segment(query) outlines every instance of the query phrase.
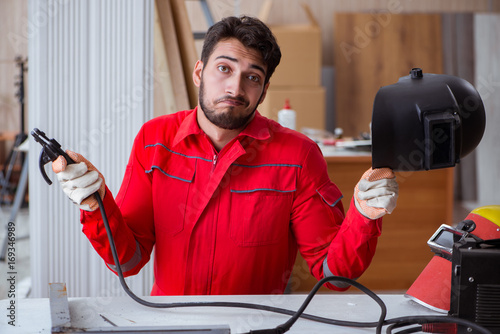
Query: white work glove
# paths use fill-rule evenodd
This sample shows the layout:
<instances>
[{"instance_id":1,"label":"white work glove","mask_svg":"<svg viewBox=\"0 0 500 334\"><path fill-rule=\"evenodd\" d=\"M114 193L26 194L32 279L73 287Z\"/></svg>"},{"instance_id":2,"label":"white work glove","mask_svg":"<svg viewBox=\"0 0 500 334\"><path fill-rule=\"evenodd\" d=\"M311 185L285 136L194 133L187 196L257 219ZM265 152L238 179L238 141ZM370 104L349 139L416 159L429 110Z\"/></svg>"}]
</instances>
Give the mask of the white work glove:
<instances>
[{"instance_id":1,"label":"white work glove","mask_svg":"<svg viewBox=\"0 0 500 334\"><path fill-rule=\"evenodd\" d=\"M93 195L97 190L102 199L104 197L105 189L105 185L104 178L100 172L87 160L79 154L69 151L65 152L77 163L68 165L64 157L60 155L52 164L52 168L55 173L64 192L80 209L87 211L95 211L98 207L98 203Z\"/></svg>"},{"instance_id":2,"label":"white work glove","mask_svg":"<svg viewBox=\"0 0 500 334\"><path fill-rule=\"evenodd\" d=\"M387 168L374 169L370 168L363 175L355 188L354 194L355 206L360 213L367 218L372 219L377 219L388 213L390 214L396 206L398 195L398 184L395 175L391 169Z\"/></svg>"}]
</instances>

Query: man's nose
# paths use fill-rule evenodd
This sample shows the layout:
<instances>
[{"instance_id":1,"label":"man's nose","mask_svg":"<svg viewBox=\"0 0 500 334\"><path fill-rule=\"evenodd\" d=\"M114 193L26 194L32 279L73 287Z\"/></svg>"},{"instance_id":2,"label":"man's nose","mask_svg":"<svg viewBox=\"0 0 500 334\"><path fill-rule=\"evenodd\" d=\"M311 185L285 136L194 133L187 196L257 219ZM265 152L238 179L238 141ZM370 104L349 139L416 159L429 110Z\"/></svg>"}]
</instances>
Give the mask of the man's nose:
<instances>
[{"instance_id":1,"label":"man's nose","mask_svg":"<svg viewBox=\"0 0 500 334\"><path fill-rule=\"evenodd\" d=\"M243 78L241 74L234 73L229 79L226 86L226 93L229 95L234 96L238 96L243 95L244 92L243 87Z\"/></svg>"}]
</instances>

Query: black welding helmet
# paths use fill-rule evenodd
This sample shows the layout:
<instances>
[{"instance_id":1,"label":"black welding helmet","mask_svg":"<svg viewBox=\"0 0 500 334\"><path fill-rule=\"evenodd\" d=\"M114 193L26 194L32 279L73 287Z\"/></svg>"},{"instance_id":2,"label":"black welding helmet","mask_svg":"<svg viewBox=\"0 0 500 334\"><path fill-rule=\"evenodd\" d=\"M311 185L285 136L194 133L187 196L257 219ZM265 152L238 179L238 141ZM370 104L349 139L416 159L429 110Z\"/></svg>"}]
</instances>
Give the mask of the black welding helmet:
<instances>
[{"instance_id":1,"label":"black welding helmet","mask_svg":"<svg viewBox=\"0 0 500 334\"><path fill-rule=\"evenodd\" d=\"M475 149L483 135L485 127L485 115L484 106L478 92L469 82L460 78L448 75L433 74L423 73L421 69L413 68L409 76L401 77L397 83L380 88L375 98L372 115L372 168L389 167L396 171L414 171L453 167L463 157Z\"/></svg>"}]
</instances>

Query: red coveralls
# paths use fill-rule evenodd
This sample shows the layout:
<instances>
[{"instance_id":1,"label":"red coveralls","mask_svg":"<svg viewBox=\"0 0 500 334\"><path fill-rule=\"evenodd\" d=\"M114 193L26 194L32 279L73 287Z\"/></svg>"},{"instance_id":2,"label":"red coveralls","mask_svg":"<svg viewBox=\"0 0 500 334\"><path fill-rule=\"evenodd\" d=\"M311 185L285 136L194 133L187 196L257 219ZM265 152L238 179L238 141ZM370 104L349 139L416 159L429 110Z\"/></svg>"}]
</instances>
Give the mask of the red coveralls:
<instances>
[{"instance_id":1,"label":"red coveralls","mask_svg":"<svg viewBox=\"0 0 500 334\"><path fill-rule=\"evenodd\" d=\"M298 249L308 264L311 272L318 280L324 277L323 264L329 263L324 271L355 279L362 274L371 261L381 229L381 219L373 221L361 216L352 203L345 217L339 189L329 179L325 161L317 145L306 137L283 127L257 113L249 125L219 152L215 150L210 140L197 125L196 109L156 118L143 125L135 140L121 188L115 200L108 188L103 200L125 275L135 275L148 262L154 245L155 253L153 295L212 294L283 294L291 273ZM99 210L92 212L82 211L81 218L84 232L96 250L112 270L114 263Z\"/></svg>"}]
</instances>

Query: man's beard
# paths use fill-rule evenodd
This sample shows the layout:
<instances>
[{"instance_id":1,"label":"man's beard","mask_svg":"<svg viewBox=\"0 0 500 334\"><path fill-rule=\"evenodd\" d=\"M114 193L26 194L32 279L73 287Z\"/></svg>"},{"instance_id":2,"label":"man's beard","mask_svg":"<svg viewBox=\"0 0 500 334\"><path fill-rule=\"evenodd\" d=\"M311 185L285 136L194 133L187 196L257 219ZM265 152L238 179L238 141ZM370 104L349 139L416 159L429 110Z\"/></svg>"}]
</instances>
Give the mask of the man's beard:
<instances>
[{"instance_id":1,"label":"man's beard","mask_svg":"<svg viewBox=\"0 0 500 334\"><path fill-rule=\"evenodd\" d=\"M231 112L234 107L227 107L230 109L228 111L222 112L217 113L215 109L210 109L205 102L204 96L205 98L204 83L202 78L200 85L199 98L200 106L207 119L213 124L220 128L231 130L240 129L244 127L250 120L254 115L258 105L258 103L254 106L252 112L247 115L236 115ZM225 99L229 99L236 100L241 102L247 106L249 105L248 101L240 97L225 96L213 102L216 104L220 101Z\"/></svg>"}]
</instances>

